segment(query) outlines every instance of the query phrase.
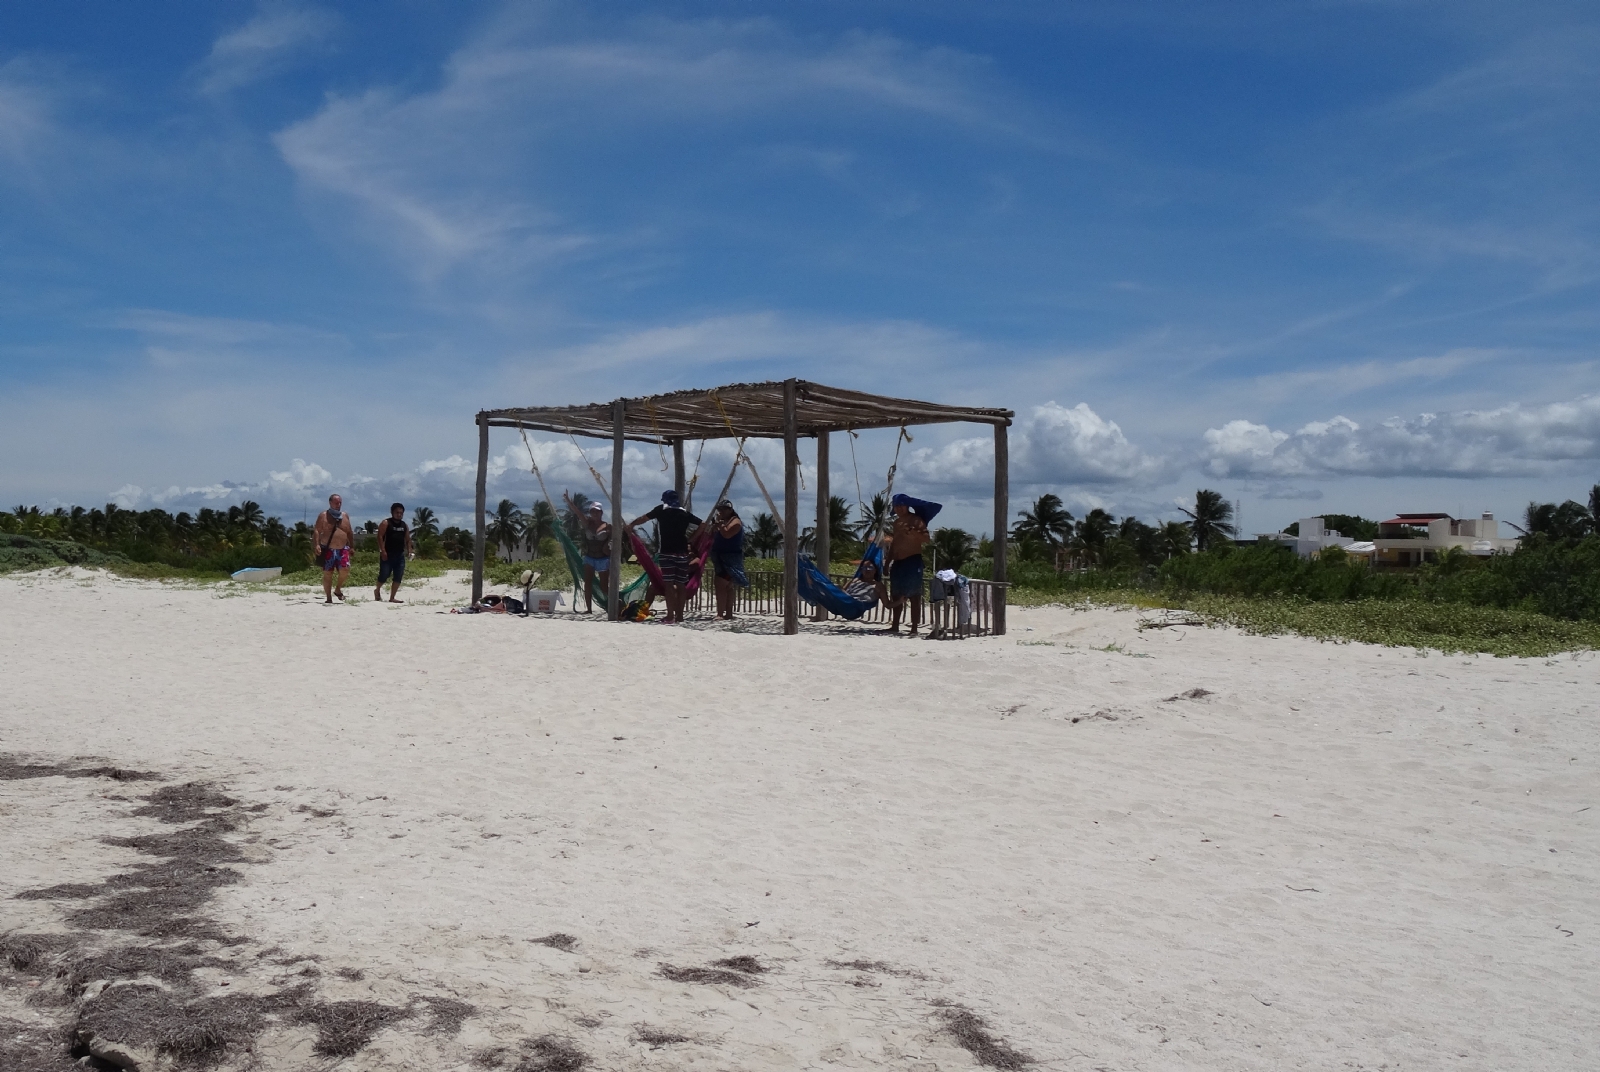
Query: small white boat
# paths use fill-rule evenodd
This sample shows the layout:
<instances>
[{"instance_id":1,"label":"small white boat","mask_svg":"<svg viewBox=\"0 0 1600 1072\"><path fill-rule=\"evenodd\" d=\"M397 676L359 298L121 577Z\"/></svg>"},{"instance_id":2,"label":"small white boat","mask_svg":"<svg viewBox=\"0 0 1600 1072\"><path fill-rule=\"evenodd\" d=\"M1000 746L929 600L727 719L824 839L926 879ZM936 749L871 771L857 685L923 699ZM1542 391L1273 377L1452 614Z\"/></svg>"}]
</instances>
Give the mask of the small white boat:
<instances>
[{"instance_id":1,"label":"small white boat","mask_svg":"<svg viewBox=\"0 0 1600 1072\"><path fill-rule=\"evenodd\" d=\"M249 582L264 582L278 579L282 574L282 567L265 567L259 568L253 567L239 570L230 575L234 581Z\"/></svg>"}]
</instances>

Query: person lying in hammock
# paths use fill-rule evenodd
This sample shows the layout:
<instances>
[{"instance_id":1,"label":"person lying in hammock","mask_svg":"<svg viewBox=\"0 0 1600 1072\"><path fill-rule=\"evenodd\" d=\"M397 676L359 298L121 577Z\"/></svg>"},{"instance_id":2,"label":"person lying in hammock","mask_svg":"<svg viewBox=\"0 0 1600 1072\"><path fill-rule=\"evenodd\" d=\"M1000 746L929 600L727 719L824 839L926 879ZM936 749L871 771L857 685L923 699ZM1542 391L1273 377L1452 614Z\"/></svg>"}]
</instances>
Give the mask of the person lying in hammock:
<instances>
[{"instance_id":1,"label":"person lying in hammock","mask_svg":"<svg viewBox=\"0 0 1600 1072\"><path fill-rule=\"evenodd\" d=\"M870 561L862 562L857 574L843 585L842 590L846 595L862 603L882 602L887 603L888 595L877 567Z\"/></svg>"},{"instance_id":2,"label":"person lying in hammock","mask_svg":"<svg viewBox=\"0 0 1600 1072\"><path fill-rule=\"evenodd\" d=\"M663 593L667 606L666 623L681 622L691 562L690 544L691 536L705 522L682 507L678 494L674 489L662 493L660 504L647 513L628 523L630 530L652 519L657 522L659 549L655 557L666 587Z\"/></svg>"}]
</instances>

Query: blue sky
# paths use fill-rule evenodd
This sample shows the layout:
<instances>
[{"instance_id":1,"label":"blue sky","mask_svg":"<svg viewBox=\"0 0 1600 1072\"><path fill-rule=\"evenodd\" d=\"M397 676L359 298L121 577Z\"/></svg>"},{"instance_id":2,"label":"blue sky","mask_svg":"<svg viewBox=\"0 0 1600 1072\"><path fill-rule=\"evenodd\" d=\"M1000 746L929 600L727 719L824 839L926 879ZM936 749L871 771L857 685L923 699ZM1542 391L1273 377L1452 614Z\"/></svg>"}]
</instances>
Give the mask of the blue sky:
<instances>
[{"instance_id":1,"label":"blue sky","mask_svg":"<svg viewBox=\"0 0 1600 1072\"><path fill-rule=\"evenodd\" d=\"M1600 11L1591 3L830 3L501 4L401 0L387 5L263 3L8 5L0 26L0 502L220 506L249 496L287 517L336 489L373 517L395 496L457 517L469 506L477 408L580 401L790 375L890 394L1015 408L1013 498L1057 490L1072 506L1161 518L1202 485L1238 500L1252 532L1322 511L1383 515L1407 509L1517 517L1528 499L1581 497L1600 472ZM902 485L947 501L953 522L988 529L987 436L954 426L917 431L902 460ZM536 492L519 439L496 438L493 492L530 504ZM585 487L585 461L568 442L544 437L534 445L557 485ZM865 433L856 445L864 492L882 485L894 433ZM629 455L629 485L641 504L661 483L659 456ZM855 497L848 450L836 445L833 483ZM720 485L730 454L714 444L703 468Z\"/></svg>"}]
</instances>

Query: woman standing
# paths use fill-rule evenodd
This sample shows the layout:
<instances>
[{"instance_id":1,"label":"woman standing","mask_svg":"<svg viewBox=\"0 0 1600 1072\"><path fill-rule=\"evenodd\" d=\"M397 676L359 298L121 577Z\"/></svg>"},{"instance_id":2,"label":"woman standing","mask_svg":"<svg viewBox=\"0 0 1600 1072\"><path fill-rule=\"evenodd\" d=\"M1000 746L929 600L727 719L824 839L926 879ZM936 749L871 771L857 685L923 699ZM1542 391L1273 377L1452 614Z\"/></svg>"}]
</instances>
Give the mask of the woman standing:
<instances>
[{"instance_id":1,"label":"woman standing","mask_svg":"<svg viewBox=\"0 0 1600 1072\"><path fill-rule=\"evenodd\" d=\"M597 581L600 592L608 592L611 548L611 526L603 521L605 507L598 501L591 501L584 510L582 538L583 590L586 614L592 613L593 592Z\"/></svg>"},{"instance_id":2,"label":"woman standing","mask_svg":"<svg viewBox=\"0 0 1600 1072\"><path fill-rule=\"evenodd\" d=\"M713 535L711 553L714 569L715 599L718 619L733 620L736 597L735 588L749 588L749 583L744 570L744 532L742 522L731 501L725 499L718 503L712 514Z\"/></svg>"}]
</instances>

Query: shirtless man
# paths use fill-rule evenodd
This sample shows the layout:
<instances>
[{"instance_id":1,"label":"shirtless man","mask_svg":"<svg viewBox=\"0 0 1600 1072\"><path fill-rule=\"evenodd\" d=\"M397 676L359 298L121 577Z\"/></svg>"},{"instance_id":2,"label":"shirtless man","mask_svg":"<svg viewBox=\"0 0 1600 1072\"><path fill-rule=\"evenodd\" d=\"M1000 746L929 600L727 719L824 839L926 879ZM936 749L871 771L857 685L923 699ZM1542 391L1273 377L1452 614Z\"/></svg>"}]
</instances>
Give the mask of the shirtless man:
<instances>
[{"instance_id":1,"label":"shirtless man","mask_svg":"<svg viewBox=\"0 0 1600 1072\"><path fill-rule=\"evenodd\" d=\"M604 505L597 500L589 502L584 511L581 545L584 576L583 587L586 614L592 613L592 601L597 581L599 591L608 593L611 546L611 526L604 521Z\"/></svg>"},{"instance_id":2,"label":"shirtless man","mask_svg":"<svg viewBox=\"0 0 1600 1072\"><path fill-rule=\"evenodd\" d=\"M889 593L892 603L891 633L899 633L902 612L908 599L911 605L910 635L916 636L921 623L924 568L922 549L931 539L926 521L915 512L910 498L897 494L893 501L894 521L888 553L889 565Z\"/></svg>"},{"instance_id":3,"label":"shirtless man","mask_svg":"<svg viewBox=\"0 0 1600 1072\"><path fill-rule=\"evenodd\" d=\"M314 541L323 570L323 585L326 603L331 604L336 595L340 602L344 600L343 585L348 577L353 536L353 530L349 516L342 512L342 498L337 493L329 496L329 508L318 515L314 528ZM334 585L336 573L338 585Z\"/></svg>"}]
</instances>

